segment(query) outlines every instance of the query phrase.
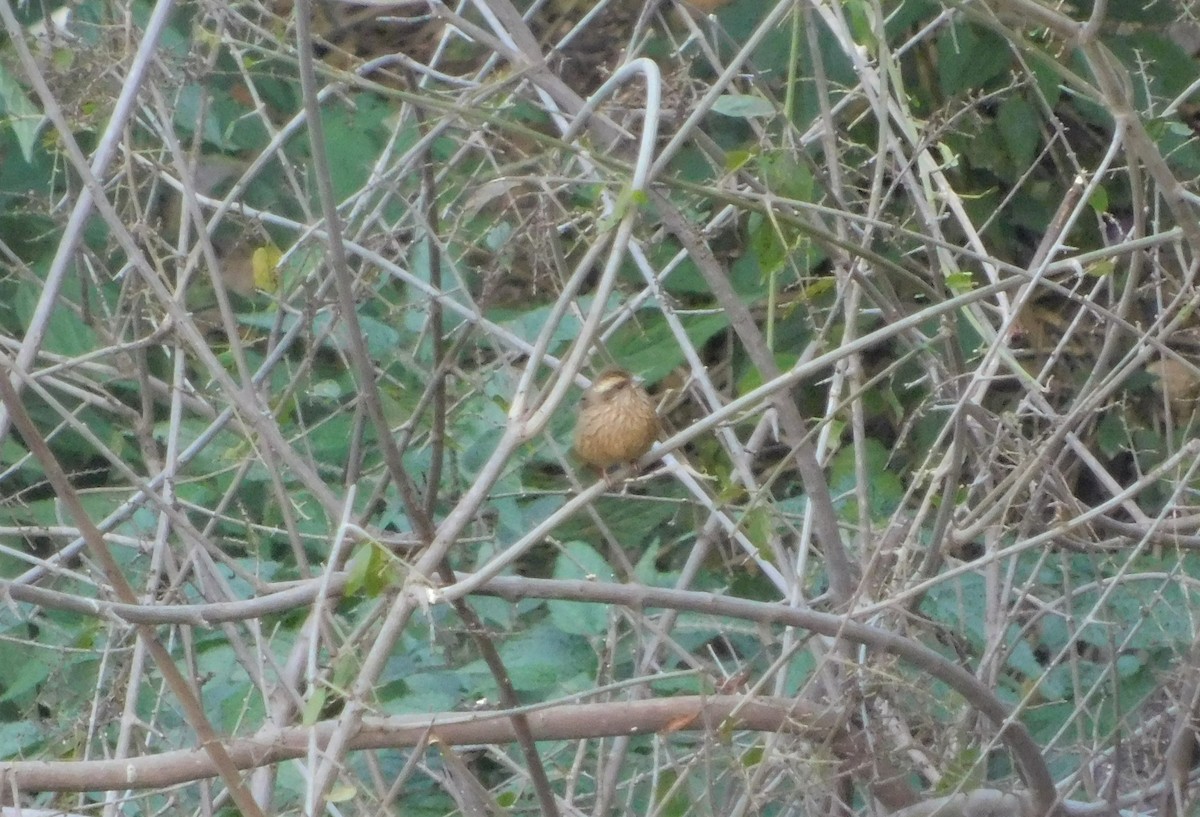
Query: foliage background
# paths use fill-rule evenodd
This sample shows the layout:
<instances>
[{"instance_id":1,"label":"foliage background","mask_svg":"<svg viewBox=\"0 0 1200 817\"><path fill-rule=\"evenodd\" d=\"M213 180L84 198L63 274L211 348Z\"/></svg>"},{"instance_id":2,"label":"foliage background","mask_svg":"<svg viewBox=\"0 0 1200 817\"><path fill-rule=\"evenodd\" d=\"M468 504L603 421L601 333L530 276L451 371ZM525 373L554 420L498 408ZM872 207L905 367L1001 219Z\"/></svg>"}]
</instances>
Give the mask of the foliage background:
<instances>
[{"instance_id":1,"label":"foliage background","mask_svg":"<svg viewBox=\"0 0 1200 817\"><path fill-rule=\"evenodd\" d=\"M1194 796L1196 463L1197 149L1194 126L1198 31L1188 4L1111 0L1063 8L1033 2L634 2L318 3L84 1L69 7L30 2L0 9L0 435L0 734L8 804L81 812L378 813L844 813L989 807L1008 814L1128 808L1186 813ZM661 405L664 437L638 471L598 480L569 454L573 405L589 377L615 362L643 376Z\"/></svg>"}]
</instances>

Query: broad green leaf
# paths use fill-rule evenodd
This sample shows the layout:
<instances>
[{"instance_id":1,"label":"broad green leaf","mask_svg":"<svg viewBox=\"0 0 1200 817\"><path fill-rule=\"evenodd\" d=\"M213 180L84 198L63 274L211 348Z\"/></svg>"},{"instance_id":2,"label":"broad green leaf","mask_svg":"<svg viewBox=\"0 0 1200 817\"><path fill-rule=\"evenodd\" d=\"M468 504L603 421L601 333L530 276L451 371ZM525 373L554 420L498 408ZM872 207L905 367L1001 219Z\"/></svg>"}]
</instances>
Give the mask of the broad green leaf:
<instances>
[{"instance_id":1,"label":"broad green leaf","mask_svg":"<svg viewBox=\"0 0 1200 817\"><path fill-rule=\"evenodd\" d=\"M689 794L686 780L680 785L678 773L673 768L667 768L658 775L655 790L655 813L667 817L684 817L693 812L694 808Z\"/></svg>"},{"instance_id":2,"label":"broad green leaf","mask_svg":"<svg viewBox=\"0 0 1200 817\"><path fill-rule=\"evenodd\" d=\"M1011 64L1012 56L1008 43L999 35L988 30L966 23L957 23L946 28L938 38L938 65L940 84L944 94L951 96L974 90L982 90L988 82L997 77Z\"/></svg>"},{"instance_id":3,"label":"broad green leaf","mask_svg":"<svg viewBox=\"0 0 1200 817\"><path fill-rule=\"evenodd\" d=\"M609 612L606 605L577 601L551 600L547 603L551 616L551 623L564 632L578 635L595 636L603 634L607 630ZM576 541L567 543L555 562L554 578L561 580L577 580L611 582L615 580L612 569L604 558L587 543Z\"/></svg>"},{"instance_id":4,"label":"broad green leaf","mask_svg":"<svg viewBox=\"0 0 1200 817\"><path fill-rule=\"evenodd\" d=\"M630 326L630 332L620 334L609 343L609 347L622 365L645 379L648 384L656 383L683 362L683 356L673 339L670 327L659 312L639 313L640 326ZM709 339L728 326L728 315L722 310L695 314L680 314L680 320L691 343L697 348L702 347Z\"/></svg>"},{"instance_id":5,"label":"broad green leaf","mask_svg":"<svg viewBox=\"0 0 1200 817\"><path fill-rule=\"evenodd\" d=\"M357 595L361 593L371 597L377 596L395 581L396 575L391 555L380 545L372 540L361 544L356 548L346 566L348 577L345 593L349 596Z\"/></svg>"},{"instance_id":6,"label":"broad green leaf","mask_svg":"<svg viewBox=\"0 0 1200 817\"><path fill-rule=\"evenodd\" d=\"M520 634L501 646L500 651L515 688L524 692L560 688L580 674L587 676L594 672L596 656L585 640L575 635L566 633L547 623Z\"/></svg>"},{"instance_id":7,"label":"broad green leaf","mask_svg":"<svg viewBox=\"0 0 1200 817\"><path fill-rule=\"evenodd\" d=\"M712 109L716 113L735 118L747 119L774 116L777 112L775 104L761 96L749 94L724 94L714 102Z\"/></svg>"},{"instance_id":8,"label":"broad green leaf","mask_svg":"<svg viewBox=\"0 0 1200 817\"><path fill-rule=\"evenodd\" d=\"M808 165L791 153L779 149L763 154L758 162L764 180L776 194L800 201L811 201L813 196L814 180L813 175Z\"/></svg>"},{"instance_id":9,"label":"broad green leaf","mask_svg":"<svg viewBox=\"0 0 1200 817\"><path fill-rule=\"evenodd\" d=\"M34 752L48 740L52 739L44 724L36 721L27 720L0 723L0 759L28 759L39 756ZM61 752L63 747L59 746L55 750Z\"/></svg>"},{"instance_id":10,"label":"broad green leaf","mask_svg":"<svg viewBox=\"0 0 1200 817\"><path fill-rule=\"evenodd\" d=\"M1004 142L1008 149L1008 157L1017 169L1027 167L1034 157L1040 138L1040 134L1037 124L1039 119L1036 108L1021 96L1012 96L1002 103L997 113L996 121Z\"/></svg>"},{"instance_id":11,"label":"broad green leaf","mask_svg":"<svg viewBox=\"0 0 1200 817\"><path fill-rule=\"evenodd\" d=\"M870 439L859 449L849 445L837 452L831 464L831 487L844 518L854 520L858 513L855 486L857 479L856 460L860 450L866 459L865 468L868 480L867 490L870 516L875 519L884 519L895 510L903 496L903 483L891 470L888 461L891 453L877 440Z\"/></svg>"},{"instance_id":12,"label":"broad green leaf","mask_svg":"<svg viewBox=\"0 0 1200 817\"><path fill-rule=\"evenodd\" d=\"M326 702L327 694L323 688L314 688L310 693L303 706L301 716L301 723L306 726L310 726L316 723L319 719Z\"/></svg>"},{"instance_id":13,"label":"broad green leaf","mask_svg":"<svg viewBox=\"0 0 1200 817\"><path fill-rule=\"evenodd\" d=\"M7 69L4 62L0 60L0 122L11 128L18 141L25 162L32 161L39 131L47 119L29 100L24 89Z\"/></svg>"},{"instance_id":14,"label":"broad green leaf","mask_svg":"<svg viewBox=\"0 0 1200 817\"><path fill-rule=\"evenodd\" d=\"M6 688L0 698L0 702L21 701L28 694L38 689L50 676L50 668L45 661L40 658L37 653L27 652L21 660L14 663L16 670L7 680Z\"/></svg>"}]
</instances>

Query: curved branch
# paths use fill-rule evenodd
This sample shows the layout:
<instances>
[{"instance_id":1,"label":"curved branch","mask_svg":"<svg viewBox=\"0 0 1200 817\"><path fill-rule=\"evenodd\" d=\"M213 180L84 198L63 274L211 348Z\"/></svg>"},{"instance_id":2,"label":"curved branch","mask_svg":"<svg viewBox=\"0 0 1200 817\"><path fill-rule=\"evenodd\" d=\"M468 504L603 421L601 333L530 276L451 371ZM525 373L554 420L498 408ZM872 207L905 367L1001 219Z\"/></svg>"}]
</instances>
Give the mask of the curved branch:
<instances>
[{"instance_id":1,"label":"curved branch","mask_svg":"<svg viewBox=\"0 0 1200 817\"><path fill-rule=\"evenodd\" d=\"M1013 754L1041 815L1054 812L1058 795L1040 747L1014 711L971 673L922 644L900 635L833 614L794 608L779 603L761 602L700 592L592 582L504 577L492 579L478 592L513 599L539 598L551 592L558 598L619 604L636 609L654 607L733 617L765 624L800 627L830 638L843 639L898 656L951 687L997 727L999 737Z\"/></svg>"}]
</instances>

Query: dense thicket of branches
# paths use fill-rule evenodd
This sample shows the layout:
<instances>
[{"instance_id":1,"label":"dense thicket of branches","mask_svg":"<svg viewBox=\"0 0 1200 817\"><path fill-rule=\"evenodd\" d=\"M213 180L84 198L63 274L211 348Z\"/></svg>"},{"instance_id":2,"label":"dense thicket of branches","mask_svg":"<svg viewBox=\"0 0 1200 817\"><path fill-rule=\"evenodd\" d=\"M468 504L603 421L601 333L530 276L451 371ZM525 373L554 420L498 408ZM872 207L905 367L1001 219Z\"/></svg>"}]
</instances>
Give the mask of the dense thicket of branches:
<instances>
[{"instance_id":1,"label":"dense thicket of branches","mask_svg":"<svg viewBox=\"0 0 1200 817\"><path fill-rule=\"evenodd\" d=\"M550 2L121 2L2 4L0 12L0 562L0 768L5 804L83 812L271 813L812 814L1089 814L1115 807L1186 814L1194 801L1197 533L1194 421L1200 151L1193 128L1198 30L1185 5L1112 0L1065 9L1031 0L966 3L794 0ZM642 462L597 476L569 452L578 389L609 364L641 375L658 404L664 433Z\"/></svg>"}]
</instances>

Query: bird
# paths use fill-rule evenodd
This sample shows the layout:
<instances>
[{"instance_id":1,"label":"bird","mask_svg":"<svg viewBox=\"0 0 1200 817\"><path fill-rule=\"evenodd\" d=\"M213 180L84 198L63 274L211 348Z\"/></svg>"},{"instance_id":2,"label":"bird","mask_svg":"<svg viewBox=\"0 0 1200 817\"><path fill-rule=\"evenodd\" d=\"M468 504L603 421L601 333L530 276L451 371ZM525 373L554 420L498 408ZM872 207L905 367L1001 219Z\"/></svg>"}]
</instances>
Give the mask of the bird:
<instances>
[{"instance_id":1,"label":"bird","mask_svg":"<svg viewBox=\"0 0 1200 817\"><path fill-rule=\"evenodd\" d=\"M650 449L661 430L655 404L638 379L623 368L610 367L600 373L583 395L574 434L574 450L582 461L602 472L607 480L607 470L614 465L635 462Z\"/></svg>"}]
</instances>

